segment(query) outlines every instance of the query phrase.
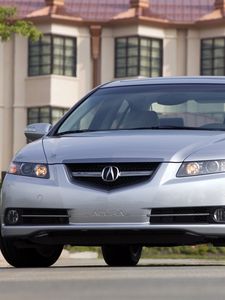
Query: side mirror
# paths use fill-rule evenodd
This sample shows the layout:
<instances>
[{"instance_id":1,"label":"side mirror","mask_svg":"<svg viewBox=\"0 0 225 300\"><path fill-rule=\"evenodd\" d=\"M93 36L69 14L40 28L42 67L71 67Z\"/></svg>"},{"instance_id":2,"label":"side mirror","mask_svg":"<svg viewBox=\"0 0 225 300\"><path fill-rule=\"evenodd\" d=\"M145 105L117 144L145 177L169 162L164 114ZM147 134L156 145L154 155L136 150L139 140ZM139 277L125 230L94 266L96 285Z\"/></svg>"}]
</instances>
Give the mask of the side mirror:
<instances>
[{"instance_id":1,"label":"side mirror","mask_svg":"<svg viewBox=\"0 0 225 300\"><path fill-rule=\"evenodd\" d=\"M24 133L26 137L29 141L34 141L41 138L42 137L48 133L52 127L52 125L47 123L37 123L35 124L31 124L26 127Z\"/></svg>"}]
</instances>

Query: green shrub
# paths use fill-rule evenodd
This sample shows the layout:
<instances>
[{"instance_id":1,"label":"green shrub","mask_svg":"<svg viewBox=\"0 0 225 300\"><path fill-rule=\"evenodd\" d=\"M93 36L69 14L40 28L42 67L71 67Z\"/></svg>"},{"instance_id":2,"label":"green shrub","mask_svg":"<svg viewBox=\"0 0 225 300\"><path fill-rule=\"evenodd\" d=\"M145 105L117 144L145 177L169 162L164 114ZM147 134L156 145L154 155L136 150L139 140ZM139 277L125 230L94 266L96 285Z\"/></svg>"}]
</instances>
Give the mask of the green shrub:
<instances>
[{"instance_id":1,"label":"green shrub","mask_svg":"<svg viewBox=\"0 0 225 300\"><path fill-rule=\"evenodd\" d=\"M144 247L142 257L151 258L213 258L211 259L224 258L225 256L225 247L214 247L213 245L209 244L202 244L204 245L191 246L187 246L167 247L152 247L148 248Z\"/></svg>"},{"instance_id":2,"label":"green shrub","mask_svg":"<svg viewBox=\"0 0 225 300\"><path fill-rule=\"evenodd\" d=\"M225 247L215 247L210 244L202 244L204 245L190 246L165 247L143 247L142 258L177 258L175 259L184 258L188 258L209 259L207 258L216 259L225 259ZM101 247L90 247L68 246L65 248L71 252L93 251L98 253L99 257L102 257L101 252Z\"/></svg>"}]
</instances>

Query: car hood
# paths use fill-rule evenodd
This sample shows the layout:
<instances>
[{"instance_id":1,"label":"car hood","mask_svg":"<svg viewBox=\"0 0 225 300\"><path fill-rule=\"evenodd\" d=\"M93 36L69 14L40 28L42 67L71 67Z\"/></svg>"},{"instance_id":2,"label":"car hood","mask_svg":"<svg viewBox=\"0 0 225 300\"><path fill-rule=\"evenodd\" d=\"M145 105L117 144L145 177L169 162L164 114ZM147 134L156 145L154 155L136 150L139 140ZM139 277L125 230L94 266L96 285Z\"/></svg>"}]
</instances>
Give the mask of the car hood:
<instances>
[{"instance_id":1,"label":"car hood","mask_svg":"<svg viewBox=\"0 0 225 300\"><path fill-rule=\"evenodd\" d=\"M205 156L200 159L210 159L210 154L207 150L208 146L214 156L216 152L211 149L219 148L219 143L224 144L223 149L225 149L225 132L184 130L140 130L136 131L123 131L101 132L82 133L56 137L47 137L43 139L43 147L49 164L76 162L100 162L141 161L161 161L181 162L192 155L203 152Z\"/></svg>"}]
</instances>

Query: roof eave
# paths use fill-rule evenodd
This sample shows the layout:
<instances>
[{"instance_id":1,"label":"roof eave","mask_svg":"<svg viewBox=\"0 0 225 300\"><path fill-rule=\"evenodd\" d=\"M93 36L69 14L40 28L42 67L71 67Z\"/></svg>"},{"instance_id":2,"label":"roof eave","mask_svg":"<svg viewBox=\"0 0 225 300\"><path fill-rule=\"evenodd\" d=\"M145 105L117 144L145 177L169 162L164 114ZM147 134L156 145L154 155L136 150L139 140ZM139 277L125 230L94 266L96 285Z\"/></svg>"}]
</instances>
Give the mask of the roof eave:
<instances>
[{"instance_id":1,"label":"roof eave","mask_svg":"<svg viewBox=\"0 0 225 300\"><path fill-rule=\"evenodd\" d=\"M150 18L141 16L142 17L135 17L124 19L118 19L114 20L112 19L108 21L103 20L101 21L91 20L87 20L77 17L70 17L55 15L48 15L46 16L30 17L26 17L25 19L34 23L34 24L51 23L55 23L72 25L83 26L98 25L108 27L126 25L150 25L154 27L167 28L174 28L185 29L190 28L196 25L192 22L175 22L170 20Z\"/></svg>"},{"instance_id":2,"label":"roof eave","mask_svg":"<svg viewBox=\"0 0 225 300\"><path fill-rule=\"evenodd\" d=\"M82 18L78 17L74 17L62 15L57 15L53 14L51 15L40 16L30 17L25 17L24 20L30 21L34 23L35 24L51 23L56 23L56 22L60 24L72 24L81 25L85 22L84 21Z\"/></svg>"},{"instance_id":3,"label":"roof eave","mask_svg":"<svg viewBox=\"0 0 225 300\"><path fill-rule=\"evenodd\" d=\"M225 17L221 17L221 18L210 20L200 20L196 22L195 23L195 27L200 28L211 27L224 26L225 22Z\"/></svg>"},{"instance_id":4,"label":"roof eave","mask_svg":"<svg viewBox=\"0 0 225 300\"><path fill-rule=\"evenodd\" d=\"M132 25L132 24L139 25L137 24L146 25L151 25L156 27L167 28L189 28L193 26L195 24L192 22L176 22L171 20L159 18L144 16L134 16L136 17L132 17L124 19L112 19L107 22L106 25L111 26L119 26L123 24Z\"/></svg>"}]
</instances>

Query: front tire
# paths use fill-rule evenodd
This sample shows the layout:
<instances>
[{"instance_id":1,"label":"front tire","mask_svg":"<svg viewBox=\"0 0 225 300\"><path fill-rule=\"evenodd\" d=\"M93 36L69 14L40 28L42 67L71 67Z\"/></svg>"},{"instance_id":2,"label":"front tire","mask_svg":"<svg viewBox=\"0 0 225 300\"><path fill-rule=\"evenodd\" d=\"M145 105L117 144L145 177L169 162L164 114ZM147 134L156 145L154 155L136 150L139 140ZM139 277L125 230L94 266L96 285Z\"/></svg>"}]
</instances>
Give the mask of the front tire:
<instances>
[{"instance_id":1,"label":"front tire","mask_svg":"<svg viewBox=\"0 0 225 300\"><path fill-rule=\"evenodd\" d=\"M4 257L7 262L11 265L18 268L27 267L25 268L36 267L48 267L54 264L60 256L64 246L59 245L43 246L38 246L34 248L28 247L30 248L25 248L17 247L13 239L9 239L1 238L1 250Z\"/></svg>"},{"instance_id":2,"label":"front tire","mask_svg":"<svg viewBox=\"0 0 225 300\"><path fill-rule=\"evenodd\" d=\"M103 257L106 263L110 266L134 266L138 263L141 256L142 248L142 246L120 245L104 245L106 246L102 246L102 251Z\"/></svg>"}]
</instances>

